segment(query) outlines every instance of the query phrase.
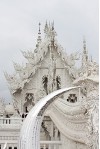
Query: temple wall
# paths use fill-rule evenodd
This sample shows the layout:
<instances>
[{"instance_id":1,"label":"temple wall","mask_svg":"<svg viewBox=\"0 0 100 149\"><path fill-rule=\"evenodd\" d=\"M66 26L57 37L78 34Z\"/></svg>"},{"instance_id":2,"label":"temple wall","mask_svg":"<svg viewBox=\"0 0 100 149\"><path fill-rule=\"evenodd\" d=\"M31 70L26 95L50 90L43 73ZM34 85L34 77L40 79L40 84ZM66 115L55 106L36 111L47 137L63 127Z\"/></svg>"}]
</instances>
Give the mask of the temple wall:
<instances>
[{"instance_id":1,"label":"temple wall","mask_svg":"<svg viewBox=\"0 0 100 149\"><path fill-rule=\"evenodd\" d=\"M79 143L69 139L63 135L61 135L62 145L62 149L87 149L87 146L85 144Z\"/></svg>"}]
</instances>

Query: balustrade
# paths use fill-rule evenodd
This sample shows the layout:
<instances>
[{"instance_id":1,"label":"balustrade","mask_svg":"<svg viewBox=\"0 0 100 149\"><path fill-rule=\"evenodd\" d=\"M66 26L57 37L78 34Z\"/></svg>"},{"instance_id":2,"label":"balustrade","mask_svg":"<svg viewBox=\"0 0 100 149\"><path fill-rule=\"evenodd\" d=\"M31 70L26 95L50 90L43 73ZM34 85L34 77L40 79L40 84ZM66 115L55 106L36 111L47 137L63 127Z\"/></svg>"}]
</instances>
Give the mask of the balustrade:
<instances>
[{"instance_id":1,"label":"balustrade","mask_svg":"<svg viewBox=\"0 0 100 149\"><path fill-rule=\"evenodd\" d=\"M62 145L61 141L40 141L40 149L61 149L61 145ZM8 144L10 143L4 143L1 145L0 143L1 147L0 149L4 149L5 146L7 149L11 149L9 148L14 149L17 149L17 144L12 144L14 143L10 144L12 143ZM11 147L9 147L9 146L10 146ZM15 146L16 146L16 147L15 148Z\"/></svg>"},{"instance_id":2,"label":"balustrade","mask_svg":"<svg viewBox=\"0 0 100 149\"><path fill-rule=\"evenodd\" d=\"M61 145L62 145L61 141L40 141L40 149L61 149Z\"/></svg>"},{"instance_id":3,"label":"balustrade","mask_svg":"<svg viewBox=\"0 0 100 149\"><path fill-rule=\"evenodd\" d=\"M22 124L22 123L24 119L22 118L0 118L0 125L3 124L15 124L13 125L18 124Z\"/></svg>"}]
</instances>

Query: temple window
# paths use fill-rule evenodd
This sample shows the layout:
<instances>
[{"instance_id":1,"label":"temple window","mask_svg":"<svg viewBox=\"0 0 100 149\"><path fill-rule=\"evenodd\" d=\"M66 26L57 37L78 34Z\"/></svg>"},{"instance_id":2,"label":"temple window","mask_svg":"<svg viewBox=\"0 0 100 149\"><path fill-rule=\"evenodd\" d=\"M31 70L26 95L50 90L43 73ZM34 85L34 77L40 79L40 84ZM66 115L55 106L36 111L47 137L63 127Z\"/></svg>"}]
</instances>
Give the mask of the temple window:
<instances>
[{"instance_id":1,"label":"temple window","mask_svg":"<svg viewBox=\"0 0 100 149\"><path fill-rule=\"evenodd\" d=\"M34 97L33 93L26 93L25 101L26 99L26 101L30 101L31 99L31 102L34 98Z\"/></svg>"},{"instance_id":2,"label":"temple window","mask_svg":"<svg viewBox=\"0 0 100 149\"><path fill-rule=\"evenodd\" d=\"M48 93L48 77L47 76L43 76L42 80L43 86L46 92L47 95Z\"/></svg>"},{"instance_id":3,"label":"temple window","mask_svg":"<svg viewBox=\"0 0 100 149\"><path fill-rule=\"evenodd\" d=\"M67 101L73 103L77 102L77 98L76 94L69 94Z\"/></svg>"},{"instance_id":4,"label":"temple window","mask_svg":"<svg viewBox=\"0 0 100 149\"><path fill-rule=\"evenodd\" d=\"M22 117L23 118L25 118L25 114L23 112Z\"/></svg>"},{"instance_id":5,"label":"temple window","mask_svg":"<svg viewBox=\"0 0 100 149\"><path fill-rule=\"evenodd\" d=\"M27 113L30 111L35 104L34 101L34 94L32 93L26 93L25 100L25 102L23 106L24 108L24 112Z\"/></svg>"},{"instance_id":6,"label":"temple window","mask_svg":"<svg viewBox=\"0 0 100 149\"><path fill-rule=\"evenodd\" d=\"M26 106L25 108L25 112L28 113L29 112Z\"/></svg>"},{"instance_id":7,"label":"temple window","mask_svg":"<svg viewBox=\"0 0 100 149\"><path fill-rule=\"evenodd\" d=\"M60 89L61 89L61 80L60 76L57 76L56 79L57 86L57 90Z\"/></svg>"},{"instance_id":8,"label":"temple window","mask_svg":"<svg viewBox=\"0 0 100 149\"><path fill-rule=\"evenodd\" d=\"M60 131L58 129L58 137L60 141Z\"/></svg>"}]
</instances>

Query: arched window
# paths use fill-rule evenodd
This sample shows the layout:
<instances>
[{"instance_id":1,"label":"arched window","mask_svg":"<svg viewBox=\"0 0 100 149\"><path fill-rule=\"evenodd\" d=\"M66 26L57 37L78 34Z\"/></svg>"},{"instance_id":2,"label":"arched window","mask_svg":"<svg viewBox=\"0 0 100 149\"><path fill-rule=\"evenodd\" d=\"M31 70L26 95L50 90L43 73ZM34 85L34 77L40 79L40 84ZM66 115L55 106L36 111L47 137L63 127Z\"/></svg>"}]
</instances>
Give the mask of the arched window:
<instances>
[{"instance_id":1,"label":"arched window","mask_svg":"<svg viewBox=\"0 0 100 149\"><path fill-rule=\"evenodd\" d=\"M69 94L67 101L73 103L77 102L77 98L76 94Z\"/></svg>"},{"instance_id":2,"label":"arched window","mask_svg":"<svg viewBox=\"0 0 100 149\"><path fill-rule=\"evenodd\" d=\"M48 94L48 77L47 76L43 76L42 81L43 86L45 91L46 91L46 94Z\"/></svg>"},{"instance_id":3,"label":"arched window","mask_svg":"<svg viewBox=\"0 0 100 149\"><path fill-rule=\"evenodd\" d=\"M61 89L61 80L60 76L57 76L56 78L57 90L60 89Z\"/></svg>"},{"instance_id":4,"label":"arched window","mask_svg":"<svg viewBox=\"0 0 100 149\"><path fill-rule=\"evenodd\" d=\"M26 113L28 113L35 104L34 101L34 94L32 93L26 93L25 98L25 102L23 106L25 114Z\"/></svg>"},{"instance_id":5,"label":"arched window","mask_svg":"<svg viewBox=\"0 0 100 149\"><path fill-rule=\"evenodd\" d=\"M25 101L26 99L26 101L30 101L34 100L34 94L32 93L26 93Z\"/></svg>"},{"instance_id":6,"label":"arched window","mask_svg":"<svg viewBox=\"0 0 100 149\"><path fill-rule=\"evenodd\" d=\"M58 137L60 141L61 138L60 131L58 129Z\"/></svg>"}]
</instances>

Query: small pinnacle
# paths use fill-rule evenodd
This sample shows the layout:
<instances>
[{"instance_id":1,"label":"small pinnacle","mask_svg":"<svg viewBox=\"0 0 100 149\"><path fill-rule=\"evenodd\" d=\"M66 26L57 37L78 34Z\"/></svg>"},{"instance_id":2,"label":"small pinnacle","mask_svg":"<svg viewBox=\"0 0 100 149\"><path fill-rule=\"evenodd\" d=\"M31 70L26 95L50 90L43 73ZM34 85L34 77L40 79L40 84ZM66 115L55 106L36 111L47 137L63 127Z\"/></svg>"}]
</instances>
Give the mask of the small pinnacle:
<instances>
[{"instance_id":1,"label":"small pinnacle","mask_svg":"<svg viewBox=\"0 0 100 149\"><path fill-rule=\"evenodd\" d=\"M39 21L39 33L37 34L41 34L40 29L40 27L41 23Z\"/></svg>"},{"instance_id":2,"label":"small pinnacle","mask_svg":"<svg viewBox=\"0 0 100 149\"><path fill-rule=\"evenodd\" d=\"M52 24L52 28L54 31L54 20Z\"/></svg>"},{"instance_id":3,"label":"small pinnacle","mask_svg":"<svg viewBox=\"0 0 100 149\"><path fill-rule=\"evenodd\" d=\"M39 30L38 35L37 44L36 46L37 48L40 43L41 41L41 36L40 27L41 23L39 21Z\"/></svg>"},{"instance_id":4,"label":"small pinnacle","mask_svg":"<svg viewBox=\"0 0 100 149\"><path fill-rule=\"evenodd\" d=\"M91 63L93 60L91 55L91 57Z\"/></svg>"}]
</instances>

